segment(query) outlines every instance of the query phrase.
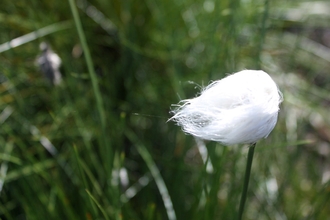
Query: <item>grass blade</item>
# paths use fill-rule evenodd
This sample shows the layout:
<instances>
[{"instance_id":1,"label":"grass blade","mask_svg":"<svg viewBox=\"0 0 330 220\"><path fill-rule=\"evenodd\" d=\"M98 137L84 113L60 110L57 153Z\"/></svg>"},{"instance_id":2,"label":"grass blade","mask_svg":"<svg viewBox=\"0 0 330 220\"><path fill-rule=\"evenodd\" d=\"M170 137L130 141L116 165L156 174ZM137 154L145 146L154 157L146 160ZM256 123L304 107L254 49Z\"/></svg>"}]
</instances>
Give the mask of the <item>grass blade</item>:
<instances>
[{"instance_id":1,"label":"grass blade","mask_svg":"<svg viewBox=\"0 0 330 220\"><path fill-rule=\"evenodd\" d=\"M67 29L71 27L71 21L66 21L62 22L56 23L37 30L25 35L18 37L0 45L0 53L4 52L11 49L32 41L45 36L53 33L59 31Z\"/></svg>"},{"instance_id":2,"label":"grass blade","mask_svg":"<svg viewBox=\"0 0 330 220\"><path fill-rule=\"evenodd\" d=\"M95 203L100 210L104 216L106 220L107 220L109 219L105 211L102 207L98 202L92 195L87 188L86 191L88 195L91 199L94 203L95 201Z\"/></svg>"},{"instance_id":3,"label":"grass blade","mask_svg":"<svg viewBox=\"0 0 330 220\"><path fill-rule=\"evenodd\" d=\"M108 159L108 157L112 158L113 153L112 155L111 149L109 145L109 143L106 139L107 136L106 131L106 120L103 102L96 74L94 69L94 65L91 56L90 52L82 26L76 5L75 6L74 0L68 0L70 4L70 6L77 30L80 40L84 53L85 59L90 77L92 84L95 100L96 98L97 111L98 109L100 124L101 124L102 134L102 138L105 151L103 154L105 157L104 161L106 165L104 166L111 169L112 165L111 160Z\"/></svg>"},{"instance_id":4,"label":"grass blade","mask_svg":"<svg viewBox=\"0 0 330 220\"><path fill-rule=\"evenodd\" d=\"M162 197L163 201L167 214L169 220L176 220L176 215L174 210L172 201L168 191L165 183L160 173L160 172L151 156L146 147L142 144L140 142L137 137L133 132L128 132L127 130L126 134L130 140L134 143L136 143L136 147L139 153L147 165L155 181L159 191Z\"/></svg>"}]
</instances>

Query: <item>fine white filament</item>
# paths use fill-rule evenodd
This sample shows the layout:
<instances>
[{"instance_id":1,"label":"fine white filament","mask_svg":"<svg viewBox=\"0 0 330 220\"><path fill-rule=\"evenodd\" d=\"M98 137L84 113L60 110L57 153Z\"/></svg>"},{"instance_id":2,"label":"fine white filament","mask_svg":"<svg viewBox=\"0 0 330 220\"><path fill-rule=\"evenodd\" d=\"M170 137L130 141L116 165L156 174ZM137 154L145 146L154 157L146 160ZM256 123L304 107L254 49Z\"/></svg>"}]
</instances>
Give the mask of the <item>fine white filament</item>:
<instances>
[{"instance_id":1,"label":"fine white filament","mask_svg":"<svg viewBox=\"0 0 330 220\"><path fill-rule=\"evenodd\" d=\"M251 144L257 142L259 139L267 137L276 125L279 109L279 105L282 100L282 95L277 86L270 76L266 72L259 70L243 70L212 83L205 88L198 97L191 99L181 100L173 111L174 115L170 120L172 120L182 127L183 131L196 137L206 140L216 141L226 145L240 144L244 143Z\"/></svg>"}]
</instances>

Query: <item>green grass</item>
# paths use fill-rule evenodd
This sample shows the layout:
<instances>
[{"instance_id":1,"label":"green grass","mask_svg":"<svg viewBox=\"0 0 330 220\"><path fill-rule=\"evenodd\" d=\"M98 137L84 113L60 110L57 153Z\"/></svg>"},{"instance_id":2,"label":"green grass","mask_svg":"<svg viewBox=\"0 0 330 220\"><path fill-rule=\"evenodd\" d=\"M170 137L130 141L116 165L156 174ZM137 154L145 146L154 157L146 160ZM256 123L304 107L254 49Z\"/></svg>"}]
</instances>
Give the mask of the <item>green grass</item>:
<instances>
[{"instance_id":1,"label":"green grass","mask_svg":"<svg viewBox=\"0 0 330 220\"><path fill-rule=\"evenodd\" d=\"M225 147L213 142L205 142L214 169L214 173L209 173L198 152L194 138L186 135L172 122L168 122L172 105L185 98L195 97L203 86L230 73L245 69L263 69L275 79L284 95L277 126L267 139L259 141L255 149L243 219L330 219L330 181L324 177L330 169L329 73L330 49L326 45L326 34L329 15L313 13L298 1L246 1L228 0L220 1L166 0L122 1L118 0L66 1L14 1L4 0L0 10L0 219L177 219L208 220L237 218L244 179L248 149L247 145ZM63 84L54 88L49 85L34 62L39 54L39 43L47 41L62 59ZM129 183L125 186L119 177L123 170L127 172Z\"/></svg>"}]
</instances>

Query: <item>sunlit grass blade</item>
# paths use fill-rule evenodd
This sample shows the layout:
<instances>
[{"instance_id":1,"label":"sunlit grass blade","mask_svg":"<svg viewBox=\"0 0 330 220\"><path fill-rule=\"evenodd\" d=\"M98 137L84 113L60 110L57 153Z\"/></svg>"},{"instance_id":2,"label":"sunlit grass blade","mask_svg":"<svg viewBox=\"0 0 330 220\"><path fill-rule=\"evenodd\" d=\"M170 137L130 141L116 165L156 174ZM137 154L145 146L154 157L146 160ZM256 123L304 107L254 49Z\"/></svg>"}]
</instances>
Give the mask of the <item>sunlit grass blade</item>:
<instances>
[{"instance_id":1,"label":"sunlit grass blade","mask_svg":"<svg viewBox=\"0 0 330 220\"><path fill-rule=\"evenodd\" d=\"M13 181L25 176L28 176L34 174L38 174L46 171L47 170L56 166L56 161L53 159L49 159L41 162L30 165L26 165L19 169L11 170L7 173L5 180L7 182Z\"/></svg>"},{"instance_id":2,"label":"sunlit grass blade","mask_svg":"<svg viewBox=\"0 0 330 220\"><path fill-rule=\"evenodd\" d=\"M10 142L6 144L4 153L3 158L2 160L1 157L1 153L0 156L0 160L2 163L0 165L0 195L6 178L6 177L8 169L8 161L10 161L11 153L13 149L13 144L14 143ZM13 160L12 158L11 161ZM19 163L19 160L18 161Z\"/></svg>"},{"instance_id":3,"label":"sunlit grass blade","mask_svg":"<svg viewBox=\"0 0 330 220\"><path fill-rule=\"evenodd\" d=\"M105 30L109 35L115 35L116 31L117 33L117 28L115 24L109 19L99 10L93 5L89 3L86 1L79 0L78 2L77 0L77 6L82 10L91 18Z\"/></svg>"},{"instance_id":4,"label":"sunlit grass blade","mask_svg":"<svg viewBox=\"0 0 330 220\"><path fill-rule=\"evenodd\" d=\"M37 39L53 33L67 29L71 27L73 22L69 21L65 21L63 22L56 23L37 30L25 35L18 37L0 45L0 53L4 52L11 49L22 45L30 42Z\"/></svg>"},{"instance_id":5,"label":"sunlit grass blade","mask_svg":"<svg viewBox=\"0 0 330 220\"><path fill-rule=\"evenodd\" d=\"M147 165L155 181L159 191L162 197L163 201L167 214L169 220L176 220L176 215L174 210L172 201L165 183L156 164L155 163L146 147L141 143L136 135L131 131L126 130L126 133L127 137L134 143L135 143L136 148L143 159Z\"/></svg>"},{"instance_id":6,"label":"sunlit grass blade","mask_svg":"<svg viewBox=\"0 0 330 220\"><path fill-rule=\"evenodd\" d=\"M102 213L105 219L107 220L109 219L105 211L99 203L93 196L87 188L86 191L88 195L95 203Z\"/></svg>"},{"instance_id":7,"label":"sunlit grass blade","mask_svg":"<svg viewBox=\"0 0 330 220\"><path fill-rule=\"evenodd\" d=\"M122 203L127 203L132 198L140 191L150 183L151 179L151 175L152 174L148 173L138 179L138 181L131 186L121 195L120 199Z\"/></svg>"}]
</instances>

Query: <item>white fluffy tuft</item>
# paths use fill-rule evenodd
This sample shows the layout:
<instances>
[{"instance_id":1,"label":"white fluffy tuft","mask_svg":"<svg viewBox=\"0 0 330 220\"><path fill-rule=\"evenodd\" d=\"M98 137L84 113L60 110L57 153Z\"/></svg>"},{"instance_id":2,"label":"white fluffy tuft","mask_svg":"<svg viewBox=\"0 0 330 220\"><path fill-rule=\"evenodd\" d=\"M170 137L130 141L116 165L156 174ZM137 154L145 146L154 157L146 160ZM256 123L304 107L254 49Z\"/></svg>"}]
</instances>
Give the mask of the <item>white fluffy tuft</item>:
<instances>
[{"instance_id":1,"label":"white fluffy tuft","mask_svg":"<svg viewBox=\"0 0 330 220\"><path fill-rule=\"evenodd\" d=\"M197 98L181 100L173 111L174 115L170 120L172 120L182 127L183 131L187 133L205 140L210 140L220 142L225 145L230 145L244 143L254 143L260 139L267 137L276 125L278 116L279 106L282 100L282 95L277 86L270 76L266 72L259 70L243 70L212 83L205 88Z\"/></svg>"}]
</instances>

